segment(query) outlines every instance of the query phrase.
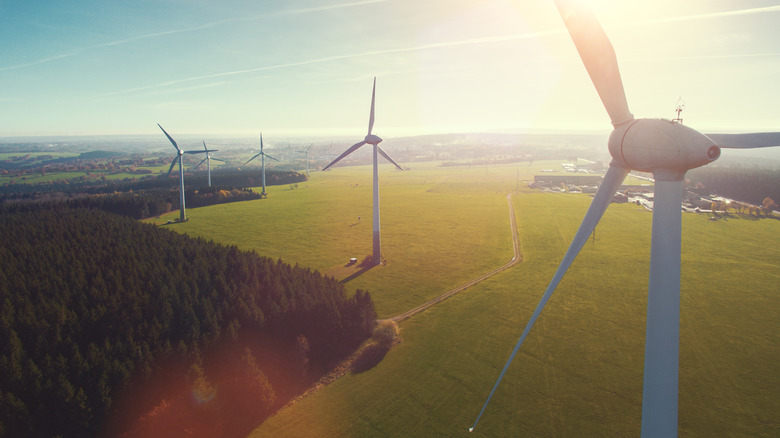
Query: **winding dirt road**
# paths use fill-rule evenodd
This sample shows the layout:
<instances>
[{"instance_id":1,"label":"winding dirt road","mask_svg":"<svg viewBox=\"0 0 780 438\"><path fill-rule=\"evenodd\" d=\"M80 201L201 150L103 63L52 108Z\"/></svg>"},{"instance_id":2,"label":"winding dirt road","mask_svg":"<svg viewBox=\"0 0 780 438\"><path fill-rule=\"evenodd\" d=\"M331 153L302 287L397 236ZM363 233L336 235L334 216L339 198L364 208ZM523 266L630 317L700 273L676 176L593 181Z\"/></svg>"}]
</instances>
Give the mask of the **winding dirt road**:
<instances>
[{"instance_id":1,"label":"winding dirt road","mask_svg":"<svg viewBox=\"0 0 780 438\"><path fill-rule=\"evenodd\" d=\"M514 255L510 261L504 265L496 269L442 294L434 298L423 304L401 314L388 318L389 321L399 322L407 319L445 300L450 297L499 273L522 261L519 248L518 231L515 216L515 212L511 200L512 194L510 193L507 197L513 244Z\"/></svg>"},{"instance_id":2,"label":"winding dirt road","mask_svg":"<svg viewBox=\"0 0 780 438\"><path fill-rule=\"evenodd\" d=\"M514 209L511 202L511 193L507 197L512 235L514 255L510 261L504 265L496 269L442 294L421 305L401 314L388 318L389 321L399 322L407 319L486 279L501 272L522 261L520 252L517 228ZM349 372L361 349L359 348L356 352L342 362L333 370L323 377L310 388L303 393L293 398L275 413L270 416L272 416L294 404L304 398L345 375Z\"/></svg>"}]
</instances>

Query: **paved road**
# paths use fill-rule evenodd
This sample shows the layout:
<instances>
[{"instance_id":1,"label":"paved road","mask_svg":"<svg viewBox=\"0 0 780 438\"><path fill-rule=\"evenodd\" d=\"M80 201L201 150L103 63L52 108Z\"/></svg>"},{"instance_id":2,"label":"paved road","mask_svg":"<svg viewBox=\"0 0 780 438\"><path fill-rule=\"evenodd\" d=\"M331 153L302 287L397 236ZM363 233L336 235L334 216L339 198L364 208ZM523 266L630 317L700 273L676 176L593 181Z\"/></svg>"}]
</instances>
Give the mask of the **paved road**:
<instances>
[{"instance_id":1,"label":"paved road","mask_svg":"<svg viewBox=\"0 0 780 438\"><path fill-rule=\"evenodd\" d=\"M460 292L492 276L501 272L522 261L519 249L518 233L517 228L514 209L511 201L512 193L507 196L513 244L514 255L510 261L504 265L494 270L440 295L421 305L401 314L388 318L388 320L399 322L407 319L435 305Z\"/></svg>"}]
</instances>

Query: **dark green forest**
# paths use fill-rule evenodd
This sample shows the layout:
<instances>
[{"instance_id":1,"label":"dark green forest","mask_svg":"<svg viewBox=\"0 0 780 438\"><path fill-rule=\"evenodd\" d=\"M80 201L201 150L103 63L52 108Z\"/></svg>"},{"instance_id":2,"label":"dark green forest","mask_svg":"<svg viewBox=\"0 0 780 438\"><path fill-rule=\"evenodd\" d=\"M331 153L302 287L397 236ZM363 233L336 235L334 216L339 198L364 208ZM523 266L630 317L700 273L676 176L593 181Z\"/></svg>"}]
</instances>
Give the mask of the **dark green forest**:
<instances>
[{"instance_id":1,"label":"dark green forest","mask_svg":"<svg viewBox=\"0 0 780 438\"><path fill-rule=\"evenodd\" d=\"M689 171L686 176L690 186L703 185L707 193L715 194L739 201L761 206L764 198L768 197L776 201L780 200L780 172L771 169L736 167L704 166Z\"/></svg>"},{"instance_id":2,"label":"dark green forest","mask_svg":"<svg viewBox=\"0 0 780 438\"><path fill-rule=\"evenodd\" d=\"M158 189L130 192L79 196L73 197L60 197L42 196L35 199L15 198L7 199L5 203L0 195L0 207L10 212L41 208L35 203L54 203L63 202L70 208L94 208L112 213L139 219L158 216L175 209L179 209L180 201L178 190L164 190ZM231 187L206 187L198 190L192 189L185 189L186 204L187 208L193 208L226 203L258 199L262 197L250 189L239 189Z\"/></svg>"},{"instance_id":3,"label":"dark green forest","mask_svg":"<svg viewBox=\"0 0 780 438\"><path fill-rule=\"evenodd\" d=\"M160 376L186 381L194 392L208 399L220 381L219 397L232 397L240 402L220 401L222 407L252 405L250 416L256 423L291 396L273 372L264 371L268 360L244 345L251 339L267 339L297 361L286 365L287 373L312 381L351 352L372 333L376 316L370 295L362 290L349 297L340 283L317 272L178 233L94 209L70 208L61 203L0 214L0 436L93 436L104 434L107 419L120 413L133 417L132 409L117 402L119 394L130 393ZM237 367L224 372L209 365L209 352L234 348ZM196 415L202 419L215 414L214 410ZM154 401L154 390L145 394ZM164 370L183 369L179 374Z\"/></svg>"},{"instance_id":4,"label":"dark green forest","mask_svg":"<svg viewBox=\"0 0 780 438\"><path fill-rule=\"evenodd\" d=\"M32 184L22 183L6 184L0 187L0 193L5 194L6 199L21 198L32 198L42 193L59 193L67 195L80 193L95 194L160 189L176 189L179 183L178 174L173 172L170 176L155 175L138 178L127 178L120 180L105 180L97 177L97 171L95 178L81 177L70 180L57 180ZM215 185L238 187L256 187L262 184L262 170L252 168L245 170L233 168L212 170L212 179ZM307 177L303 174L292 171L284 171L266 170L266 185L273 185L293 184L305 181ZM207 176L205 172L192 173L185 173L185 183L188 188L207 187Z\"/></svg>"}]
</instances>

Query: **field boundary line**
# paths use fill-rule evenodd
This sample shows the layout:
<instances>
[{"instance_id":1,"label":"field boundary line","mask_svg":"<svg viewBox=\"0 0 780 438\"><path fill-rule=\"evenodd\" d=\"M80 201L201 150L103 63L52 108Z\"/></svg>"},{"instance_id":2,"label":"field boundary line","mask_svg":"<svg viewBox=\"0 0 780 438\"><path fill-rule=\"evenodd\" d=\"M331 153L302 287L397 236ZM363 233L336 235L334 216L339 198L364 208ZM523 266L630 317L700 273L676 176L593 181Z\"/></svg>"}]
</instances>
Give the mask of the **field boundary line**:
<instances>
[{"instance_id":1,"label":"field boundary line","mask_svg":"<svg viewBox=\"0 0 780 438\"><path fill-rule=\"evenodd\" d=\"M495 275L517 264L522 261L519 244L518 232L514 208L512 204L512 192L507 197L509 209L510 225L512 236L514 254L510 261L498 268L463 284L436 297L412 309L400 314L386 319L395 322L400 322L410 318L445 300L450 297Z\"/></svg>"}]
</instances>

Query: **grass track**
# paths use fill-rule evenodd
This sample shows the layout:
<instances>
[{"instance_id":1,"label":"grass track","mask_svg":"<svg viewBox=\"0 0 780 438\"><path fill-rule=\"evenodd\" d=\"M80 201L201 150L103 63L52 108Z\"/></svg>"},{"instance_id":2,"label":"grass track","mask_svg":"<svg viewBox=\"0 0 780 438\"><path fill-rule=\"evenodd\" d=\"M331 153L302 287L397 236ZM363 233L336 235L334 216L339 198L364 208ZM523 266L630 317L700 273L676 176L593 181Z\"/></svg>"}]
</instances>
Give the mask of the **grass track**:
<instances>
[{"instance_id":1,"label":"grass track","mask_svg":"<svg viewBox=\"0 0 780 438\"><path fill-rule=\"evenodd\" d=\"M472 435L467 431L568 245L591 199L587 196L523 191L514 198L524 262L402 323L403 341L374 369L340 379L264 422L251 437L353 436L635 436L639 435L646 294L649 254L651 214L632 204L612 205L553 296ZM680 375L680 436L775 436L780 428L780 347L777 318L780 304L776 291L780 273L780 221L737 219L713 222L704 215L684 214L683 221ZM348 284L370 289L382 317L418 305L421 297L434 295L506 262L512 254L504 193L515 186L515 167L465 168L423 168L391 173L381 168L384 254L389 260L387 267L371 270ZM171 227L327 271L350 255L359 256L370 253L370 173L367 167L335 169L331 174L316 174L298 190L272 186L269 200L190 210L190 222ZM367 224L348 227L360 213Z\"/></svg>"}]
</instances>

